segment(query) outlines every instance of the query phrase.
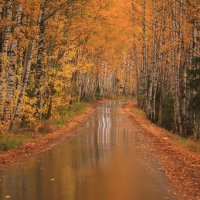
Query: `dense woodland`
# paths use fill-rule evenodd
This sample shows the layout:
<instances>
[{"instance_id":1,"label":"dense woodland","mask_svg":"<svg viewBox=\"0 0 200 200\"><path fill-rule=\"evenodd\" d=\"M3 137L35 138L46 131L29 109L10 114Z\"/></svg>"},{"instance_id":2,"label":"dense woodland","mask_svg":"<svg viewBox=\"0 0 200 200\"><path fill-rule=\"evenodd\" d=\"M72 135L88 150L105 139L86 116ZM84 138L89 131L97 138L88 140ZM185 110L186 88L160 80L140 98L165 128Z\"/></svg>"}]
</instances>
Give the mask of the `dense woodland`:
<instances>
[{"instance_id":1,"label":"dense woodland","mask_svg":"<svg viewBox=\"0 0 200 200\"><path fill-rule=\"evenodd\" d=\"M185 0L153 1L143 1L142 32L142 39L141 43L142 49L138 52L137 43L136 45L134 55L141 55L140 59L135 59L136 64L138 67L138 100L140 107L144 109L149 119L154 122L178 133L183 136L191 136L197 139L200 137L200 33L200 1Z\"/></svg>"},{"instance_id":2,"label":"dense woodland","mask_svg":"<svg viewBox=\"0 0 200 200\"><path fill-rule=\"evenodd\" d=\"M130 96L137 96L139 107L143 109L150 120L183 136L187 136L200 139L200 23L199 15L200 11L200 0L194 0L57 0L0 0L0 7L0 123L1 130L9 130L50 118L56 114L57 108L61 105L69 106L75 102L84 101L92 101L99 98L112 97L119 95Z\"/></svg>"}]
</instances>

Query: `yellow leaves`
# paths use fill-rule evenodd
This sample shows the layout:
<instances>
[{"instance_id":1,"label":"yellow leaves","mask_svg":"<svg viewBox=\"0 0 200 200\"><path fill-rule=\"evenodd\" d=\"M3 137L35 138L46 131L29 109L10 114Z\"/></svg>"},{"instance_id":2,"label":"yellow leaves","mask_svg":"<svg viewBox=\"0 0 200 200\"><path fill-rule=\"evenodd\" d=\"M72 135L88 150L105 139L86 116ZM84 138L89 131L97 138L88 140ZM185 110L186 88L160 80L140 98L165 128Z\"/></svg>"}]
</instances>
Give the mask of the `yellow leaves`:
<instances>
[{"instance_id":1,"label":"yellow leaves","mask_svg":"<svg viewBox=\"0 0 200 200\"><path fill-rule=\"evenodd\" d=\"M58 73L57 71L57 76L61 78L70 78L71 77L73 72L75 71L77 67L73 67L69 65L64 65L60 71Z\"/></svg>"},{"instance_id":2,"label":"yellow leaves","mask_svg":"<svg viewBox=\"0 0 200 200\"><path fill-rule=\"evenodd\" d=\"M24 96L23 103L22 102L21 107L20 116L23 116L26 120L27 122L31 122L30 123L35 121L36 120L34 116L34 115L36 111L36 105L35 107L36 99L34 98L30 98L26 96Z\"/></svg>"},{"instance_id":3,"label":"yellow leaves","mask_svg":"<svg viewBox=\"0 0 200 200\"><path fill-rule=\"evenodd\" d=\"M62 92L65 87L66 87L66 82L65 84L64 80L60 79L56 79L58 80L55 80L54 84L54 88L58 93Z\"/></svg>"},{"instance_id":4,"label":"yellow leaves","mask_svg":"<svg viewBox=\"0 0 200 200\"><path fill-rule=\"evenodd\" d=\"M3 53L0 53L0 61L4 64L6 65L9 64L9 57L7 55L3 55Z\"/></svg>"},{"instance_id":5,"label":"yellow leaves","mask_svg":"<svg viewBox=\"0 0 200 200\"><path fill-rule=\"evenodd\" d=\"M94 67L94 64L89 62L88 63L84 62L80 64L77 66L77 67L81 73L91 72L93 67Z\"/></svg>"},{"instance_id":6,"label":"yellow leaves","mask_svg":"<svg viewBox=\"0 0 200 200\"><path fill-rule=\"evenodd\" d=\"M5 127L4 123L0 121L0 133L4 133L3 132L5 128Z\"/></svg>"},{"instance_id":7,"label":"yellow leaves","mask_svg":"<svg viewBox=\"0 0 200 200\"><path fill-rule=\"evenodd\" d=\"M19 3L21 3L23 12L27 15L32 19L38 19L39 15L40 1L38 0L18 0Z\"/></svg>"}]
</instances>

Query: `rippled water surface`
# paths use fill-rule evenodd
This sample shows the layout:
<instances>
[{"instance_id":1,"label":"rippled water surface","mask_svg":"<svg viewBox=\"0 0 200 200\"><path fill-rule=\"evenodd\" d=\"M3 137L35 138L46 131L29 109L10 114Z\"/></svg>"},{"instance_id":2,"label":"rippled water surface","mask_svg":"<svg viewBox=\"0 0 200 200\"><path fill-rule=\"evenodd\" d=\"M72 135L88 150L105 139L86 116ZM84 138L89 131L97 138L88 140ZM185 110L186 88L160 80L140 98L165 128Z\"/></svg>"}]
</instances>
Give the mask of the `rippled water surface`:
<instances>
[{"instance_id":1,"label":"rippled water surface","mask_svg":"<svg viewBox=\"0 0 200 200\"><path fill-rule=\"evenodd\" d=\"M63 142L50 150L30 158L24 160L10 167L5 171L0 173L0 199L5 199L9 197L14 200L151 200L174 199L169 191L165 178L161 173L156 158L152 156L149 150L148 142L143 136L139 127L128 119L123 113L121 107L124 102L116 101L112 101L104 104L98 107L84 125L77 130L78 134L69 140Z\"/></svg>"}]
</instances>

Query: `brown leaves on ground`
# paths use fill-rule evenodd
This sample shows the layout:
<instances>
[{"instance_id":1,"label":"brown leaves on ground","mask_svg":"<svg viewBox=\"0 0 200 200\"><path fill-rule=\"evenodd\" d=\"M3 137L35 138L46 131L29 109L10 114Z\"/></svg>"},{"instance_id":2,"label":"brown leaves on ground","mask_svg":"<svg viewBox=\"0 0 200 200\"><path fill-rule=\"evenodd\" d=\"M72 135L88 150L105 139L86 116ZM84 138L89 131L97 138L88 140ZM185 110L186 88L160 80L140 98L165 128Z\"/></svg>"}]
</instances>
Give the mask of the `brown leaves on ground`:
<instances>
[{"instance_id":1,"label":"brown leaves on ground","mask_svg":"<svg viewBox=\"0 0 200 200\"><path fill-rule=\"evenodd\" d=\"M162 167L167 176L172 190L177 198L181 200L200 200L200 155L185 147L181 146L177 144L168 137L168 132L164 129L157 126L146 119L145 116L141 115L133 111L137 109L137 104L135 100L124 105L124 110L134 122L138 124L143 130L144 135L148 138L151 144L153 152L159 155L161 162Z\"/></svg>"}]
</instances>

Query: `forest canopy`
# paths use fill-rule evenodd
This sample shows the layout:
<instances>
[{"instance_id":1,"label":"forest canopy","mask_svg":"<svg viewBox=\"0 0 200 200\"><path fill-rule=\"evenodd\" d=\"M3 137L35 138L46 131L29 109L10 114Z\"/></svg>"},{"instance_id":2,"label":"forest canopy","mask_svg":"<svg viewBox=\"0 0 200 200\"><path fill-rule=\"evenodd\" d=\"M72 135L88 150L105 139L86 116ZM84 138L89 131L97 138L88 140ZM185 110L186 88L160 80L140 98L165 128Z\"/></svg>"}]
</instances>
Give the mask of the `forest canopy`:
<instances>
[{"instance_id":1,"label":"forest canopy","mask_svg":"<svg viewBox=\"0 0 200 200\"><path fill-rule=\"evenodd\" d=\"M200 6L200 0L85 0L1 0L0 6L0 130L10 130L50 118L55 115L58 106L63 105L67 106L79 101L92 101L99 98L112 97L120 95L137 97L139 107L143 109L150 120L183 136L190 136L196 139L200 138L200 47L199 43L200 22L199 18Z\"/></svg>"}]
</instances>

